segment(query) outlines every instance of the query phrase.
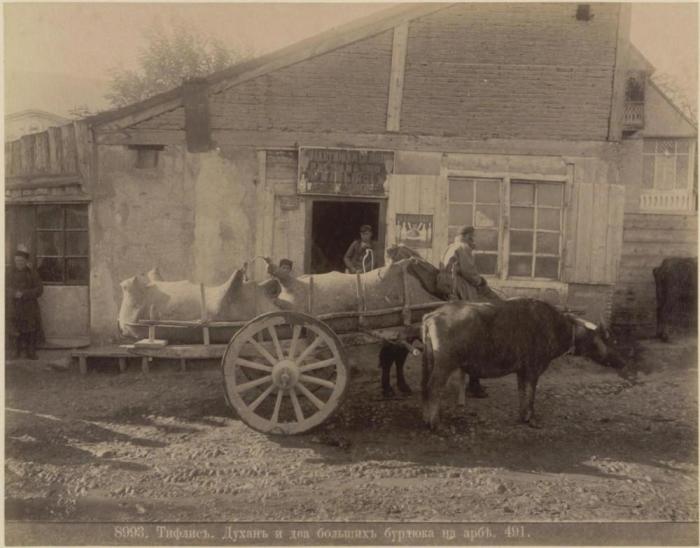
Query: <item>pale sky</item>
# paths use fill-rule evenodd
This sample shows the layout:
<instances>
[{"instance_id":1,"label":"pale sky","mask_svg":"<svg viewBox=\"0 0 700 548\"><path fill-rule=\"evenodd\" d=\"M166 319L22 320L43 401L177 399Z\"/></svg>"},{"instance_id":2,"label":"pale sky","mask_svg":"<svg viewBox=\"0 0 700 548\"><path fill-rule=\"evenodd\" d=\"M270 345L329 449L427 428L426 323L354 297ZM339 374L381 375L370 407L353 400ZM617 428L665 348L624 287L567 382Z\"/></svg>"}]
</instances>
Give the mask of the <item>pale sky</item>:
<instances>
[{"instance_id":1,"label":"pale sky","mask_svg":"<svg viewBox=\"0 0 700 548\"><path fill-rule=\"evenodd\" d=\"M144 32L156 20L184 20L204 33L218 38L231 47L242 46L260 53L271 51L351 20L388 7L393 4L331 4L327 3L307 4L292 3L282 4L220 4L162 3L158 4L74 3L4 3L6 113L27 108L40 108L60 113L69 104L85 104L93 108L104 108L108 105L101 100L112 66L135 68ZM698 62L698 6L694 3L680 4L632 4L632 40L660 72L672 74L689 94L697 96Z\"/></svg>"}]
</instances>

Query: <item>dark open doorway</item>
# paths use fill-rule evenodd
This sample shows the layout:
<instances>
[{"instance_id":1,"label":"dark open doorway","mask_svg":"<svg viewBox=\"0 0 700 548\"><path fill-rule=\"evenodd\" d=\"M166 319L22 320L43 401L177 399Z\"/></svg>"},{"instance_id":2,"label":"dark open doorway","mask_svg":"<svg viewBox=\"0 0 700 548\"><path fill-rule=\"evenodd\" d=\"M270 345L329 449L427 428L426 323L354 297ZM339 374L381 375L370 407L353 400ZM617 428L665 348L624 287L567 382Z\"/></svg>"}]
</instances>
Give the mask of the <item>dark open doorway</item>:
<instances>
[{"instance_id":1,"label":"dark open doorway","mask_svg":"<svg viewBox=\"0 0 700 548\"><path fill-rule=\"evenodd\" d=\"M368 224L372 226L375 239L383 245L384 232L381 220L383 209L379 202L337 201L315 200L312 205L311 212L310 273L322 273L334 270L344 272L345 268L343 257L348 247L352 241L359 238L359 229L361 225Z\"/></svg>"}]
</instances>

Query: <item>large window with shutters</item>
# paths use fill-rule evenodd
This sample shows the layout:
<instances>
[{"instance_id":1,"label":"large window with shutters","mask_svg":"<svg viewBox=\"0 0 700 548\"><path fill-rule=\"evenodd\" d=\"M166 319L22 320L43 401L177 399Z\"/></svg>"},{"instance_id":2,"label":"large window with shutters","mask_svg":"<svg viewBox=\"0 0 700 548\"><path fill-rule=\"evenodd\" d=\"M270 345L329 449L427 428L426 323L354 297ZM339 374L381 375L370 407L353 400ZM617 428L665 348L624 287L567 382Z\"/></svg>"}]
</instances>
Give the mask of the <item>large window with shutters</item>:
<instances>
[{"instance_id":1,"label":"large window with shutters","mask_svg":"<svg viewBox=\"0 0 700 548\"><path fill-rule=\"evenodd\" d=\"M30 249L31 257L42 280L45 284L68 285L87 285L89 280L88 206L83 204L44 204L40 205L16 206L8 208L6 223L7 232L6 243L9 249L6 253L6 262L11 261L11 255L18 244L23 244Z\"/></svg>"},{"instance_id":2,"label":"large window with shutters","mask_svg":"<svg viewBox=\"0 0 700 548\"><path fill-rule=\"evenodd\" d=\"M474 252L477 268L482 275L518 279L540 279L559 280L561 275L561 261L563 238L564 182L449 176L448 181L448 244L453 241L462 225L474 225L476 248Z\"/></svg>"}]
</instances>

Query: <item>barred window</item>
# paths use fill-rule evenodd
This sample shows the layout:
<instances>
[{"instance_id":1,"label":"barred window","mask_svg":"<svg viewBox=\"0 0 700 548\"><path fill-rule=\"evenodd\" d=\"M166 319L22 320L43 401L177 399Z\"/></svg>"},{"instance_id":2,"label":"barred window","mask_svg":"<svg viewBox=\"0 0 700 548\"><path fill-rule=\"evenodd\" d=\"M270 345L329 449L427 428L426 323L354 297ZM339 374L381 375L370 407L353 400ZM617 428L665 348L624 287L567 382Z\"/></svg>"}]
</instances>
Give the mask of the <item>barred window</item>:
<instances>
[{"instance_id":1,"label":"barred window","mask_svg":"<svg viewBox=\"0 0 700 548\"><path fill-rule=\"evenodd\" d=\"M37 270L42 280L49 283L64 284L87 284L89 277L89 265L88 214L86 205L74 204L52 204L50 205L38 205L35 210L36 228L36 250Z\"/></svg>"}]
</instances>

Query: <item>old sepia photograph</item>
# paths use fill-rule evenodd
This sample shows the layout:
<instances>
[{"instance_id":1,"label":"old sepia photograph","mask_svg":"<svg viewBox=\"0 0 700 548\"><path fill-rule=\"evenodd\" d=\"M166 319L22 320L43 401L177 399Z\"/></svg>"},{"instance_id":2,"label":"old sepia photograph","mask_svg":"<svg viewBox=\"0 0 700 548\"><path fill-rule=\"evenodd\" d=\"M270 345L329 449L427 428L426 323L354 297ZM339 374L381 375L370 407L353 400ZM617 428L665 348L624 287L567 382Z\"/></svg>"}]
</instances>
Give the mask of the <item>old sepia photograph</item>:
<instances>
[{"instance_id":1,"label":"old sepia photograph","mask_svg":"<svg viewBox=\"0 0 700 548\"><path fill-rule=\"evenodd\" d=\"M457 2L453 3L219 3L3 2L4 72L4 546L233 546L698 545L698 358L697 354L698 156L698 3Z\"/></svg>"}]
</instances>

